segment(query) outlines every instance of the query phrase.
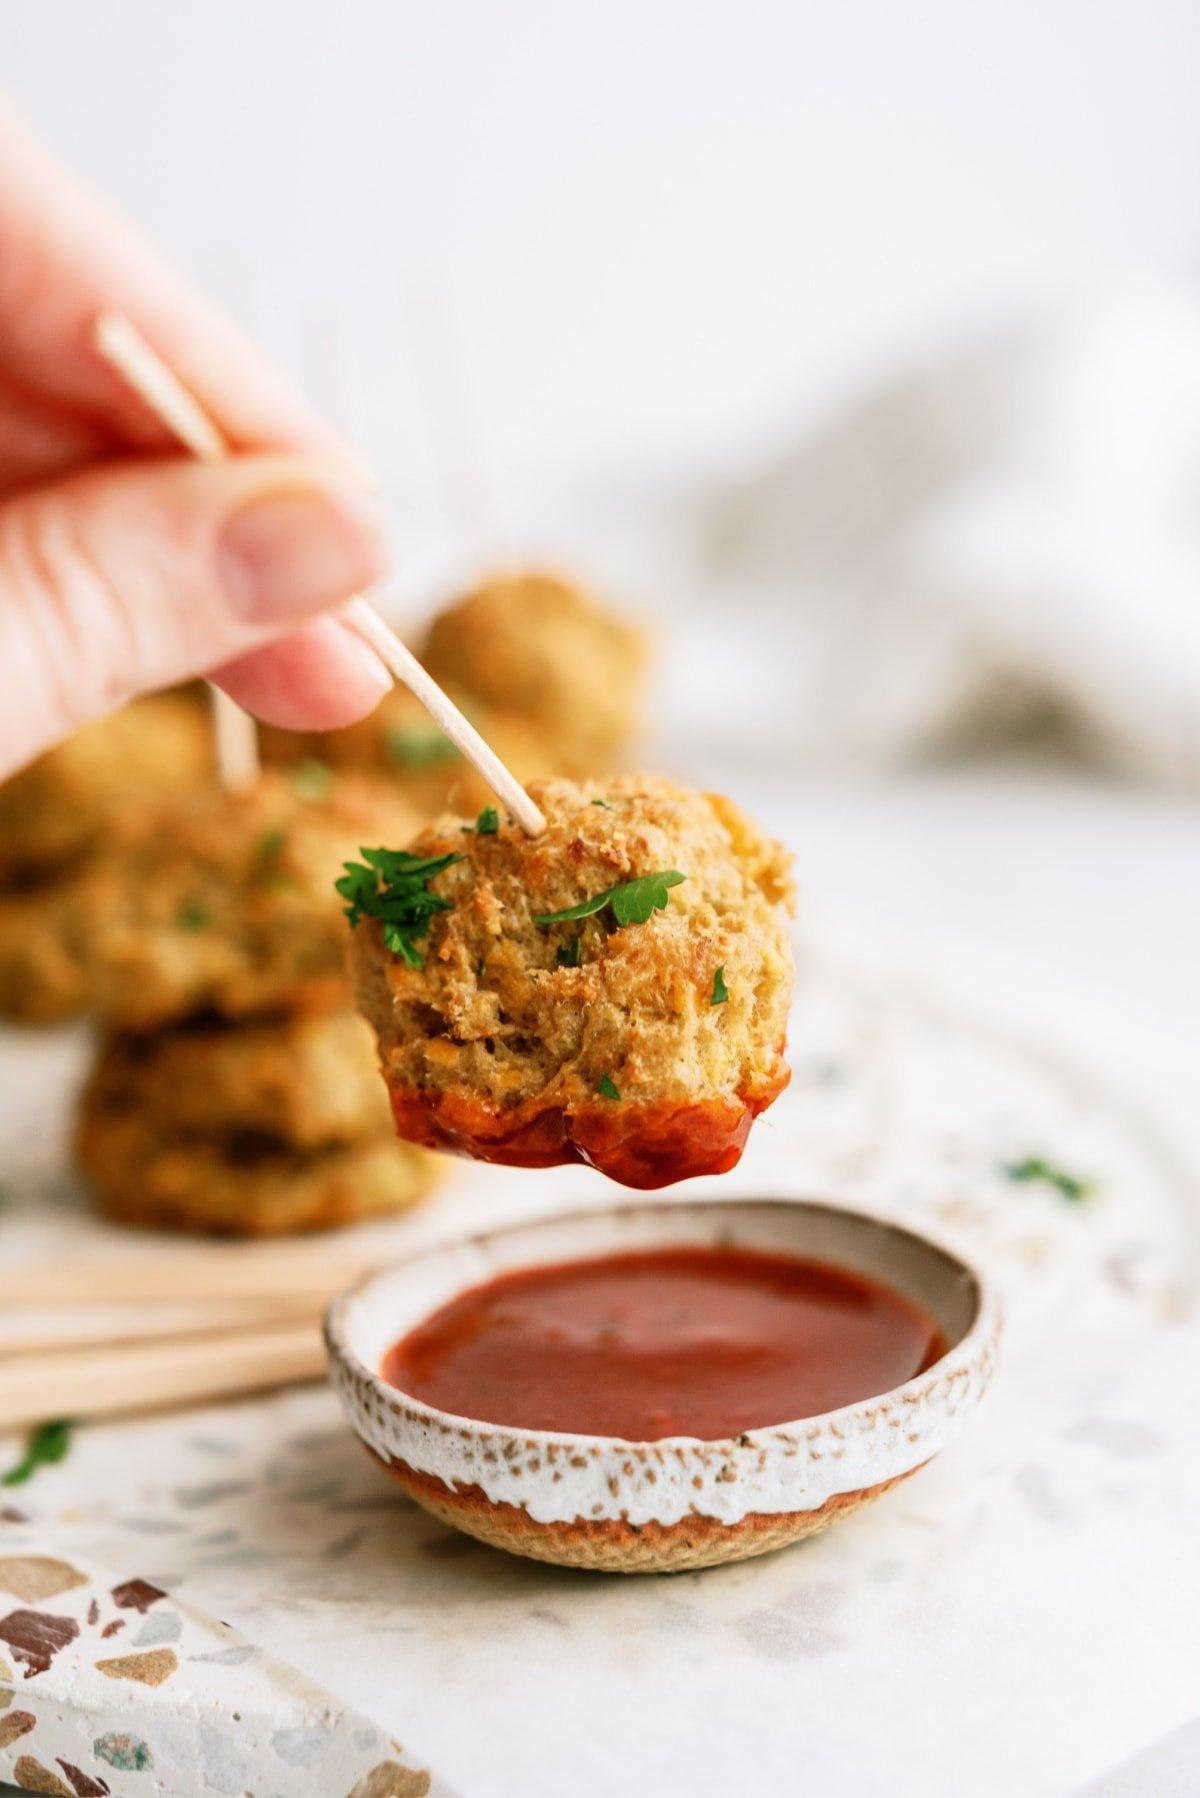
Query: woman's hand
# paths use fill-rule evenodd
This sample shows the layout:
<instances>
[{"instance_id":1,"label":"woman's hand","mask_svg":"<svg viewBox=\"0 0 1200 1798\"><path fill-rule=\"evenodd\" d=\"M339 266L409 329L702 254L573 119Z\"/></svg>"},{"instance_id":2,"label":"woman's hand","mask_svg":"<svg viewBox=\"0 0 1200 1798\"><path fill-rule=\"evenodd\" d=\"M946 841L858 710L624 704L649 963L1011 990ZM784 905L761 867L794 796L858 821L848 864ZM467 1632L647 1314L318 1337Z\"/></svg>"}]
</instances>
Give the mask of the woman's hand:
<instances>
[{"instance_id":1,"label":"woman's hand","mask_svg":"<svg viewBox=\"0 0 1200 1798\"><path fill-rule=\"evenodd\" d=\"M0 776L14 770L79 724L147 690L206 672L256 715L286 728L323 729L347 723L371 710L391 682L373 654L333 618L319 616L380 576L385 563L383 528L366 476L348 448L259 356L225 317L176 279L127 225L55 165L10 116L0 112L0 705ZM218 466L190 462L96 352L90 339L95 317L106 309L126 314L239 448L236 457Z\"/></svg>"}]
</instances>

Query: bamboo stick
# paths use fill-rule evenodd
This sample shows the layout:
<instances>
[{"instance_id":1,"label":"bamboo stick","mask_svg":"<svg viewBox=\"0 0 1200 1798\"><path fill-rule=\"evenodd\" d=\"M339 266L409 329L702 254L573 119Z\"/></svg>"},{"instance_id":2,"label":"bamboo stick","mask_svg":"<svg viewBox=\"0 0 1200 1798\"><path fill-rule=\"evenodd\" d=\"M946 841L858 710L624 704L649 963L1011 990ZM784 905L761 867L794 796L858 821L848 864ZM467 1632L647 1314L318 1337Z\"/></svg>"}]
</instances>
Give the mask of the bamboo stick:
<instances>
[{"instance_id":1,"label":"bamboo stick","mask_svg":"<svg viewBox=\"0 0 1200 1798\"><path fill-rule=\"evenodd\" d=\"M16 1428L63 1415L78 1420L178 1407L316 1380L325 1370L325 1352L317 1323L292 1323L219 1334L165 1336L134 1343L35 1352L0 1364L0 1429Z\"/></svg>"},{"instance_id":2,"label":"bamboo stick","mask_svg":"<svg viewBox=\"0 0 1200 1798\"><path fill-rule=\"evenodd\" d=\"M254 1297L195 1301L190 1299L120 1306L99 1303L67 1310L46 1308L10 1308L0 1313L0 1363L29 1354L135 1342L167 1335L219 1334L287 1323L304 1323L318 1320L330 1294L315 1297Z\"/></svg>"},{"instance_id":3,"label":"bamboo stick","mask_svg":"<svg viewBox=\"0 0 1200 1798\"><path fill-rule=\"evenodd\" d=\"M65 1262L40 1262L8 1271L0 1297L0 1314L15 1307L73 1308L112 1304L149 1304L170 1300L279 1299L323 1301L372 1270L378 1258L317 1254L310 1247L274 1244L185 1250L128 1258L107 1257Z\"/></svg>"}]
</instances>

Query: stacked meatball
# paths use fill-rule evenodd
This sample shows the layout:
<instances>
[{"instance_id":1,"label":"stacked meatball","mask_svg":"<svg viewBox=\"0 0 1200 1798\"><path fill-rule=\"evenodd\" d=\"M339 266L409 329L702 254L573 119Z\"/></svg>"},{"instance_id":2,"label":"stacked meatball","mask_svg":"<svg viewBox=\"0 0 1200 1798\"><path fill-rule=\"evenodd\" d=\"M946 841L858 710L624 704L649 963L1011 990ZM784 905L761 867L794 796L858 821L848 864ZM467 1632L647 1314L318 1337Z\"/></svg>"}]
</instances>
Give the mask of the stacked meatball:
<instances>
[{"instance_id":1,"label":"stacked meatball","mask_svg":"<svg viewBox=\"0 0 1200 1798\"><path fill-rule=\"evenodd\" d=\"M77 895L90 866L133 803L156 803L211 778L212 754L206 711L196 694L181 692L152 696L80 731L0 787L0 1018L19 1023L50 1024L84 1014L89 1005L86 958L78 923Z\"/></svg>"},{"instance_id":2,"label":"stacked meatball","mask_svg":"<svg viewBox=\"0 0 1200 1798\"><path fill-rule=\"evenodd\" d=\"M326 776L316 781L268 773L248 791L232 794L210 787L159 813L144 815L116 834L88 872L77 903L87 945L86 976L103 1030L97 1061L83 1096L76 1142L78 1163L100 1209L121 1222L263 1236L322 1228L406 1208L428 1188L435 1162L420 1150L395 1140L368 1030L350 1008L345 962L345 929L333 880L362 843L411 835L415 815L395 792Z\"/></svg>"}]
</instances>

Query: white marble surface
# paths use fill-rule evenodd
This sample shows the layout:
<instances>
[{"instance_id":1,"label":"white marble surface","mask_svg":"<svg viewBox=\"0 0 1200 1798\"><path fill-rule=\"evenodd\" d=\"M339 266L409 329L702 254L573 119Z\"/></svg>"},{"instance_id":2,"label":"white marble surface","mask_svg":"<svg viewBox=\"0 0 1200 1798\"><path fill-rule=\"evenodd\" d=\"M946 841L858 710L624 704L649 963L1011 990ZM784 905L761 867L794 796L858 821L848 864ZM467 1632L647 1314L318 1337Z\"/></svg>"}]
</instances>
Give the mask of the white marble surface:
<instances>
[{"instance_id":1,"label":"white marble surface","mask_svg":"<svg viewBox=\"0 0 1200 1798\"><path fill-rule=\"evenodd\" d=\"M1172 1292L1188 1284L1199 1215L1189 1119L1173 1113L1171 1024L1182 1030L1195 986L1186 885L1195 840L1186 811L1100 794L960 779L820 790L778 778L731 783L784 829L799 849L815 936L832 942L846 909L875 911L867 937L933 938L946 970L975 927L962 998L944 1003L924 952L883 950L887 980L810 969L796 1093L755 1133L743 1181L816 1180L935 1211L1007 1272L1011 1343L995 1393L965 1440L907 1488L822 1539L763 1563L663 1581L621 1582L515 1563L451 1536L397 1500L349 1440L327 1393L83 1433L71 1459L28 1490L71 1552L153 1553L144 1573L220 1616L397 1735L440 1778L479 1798L635 1789L694 1795L794 1791L797 1767L820 1797L1062 1798L1188 1722L1200 1672L1192 1612L1200 1555L1187 1498L1200 1471L1194 1427L1200 1348L1188 1325L1167 1321ZM997 1177L997 1160L1036 1143L1100 1178L1098 1204L1077 1209ZM528 1202L518 1175L448 1191L443 1221ZM555 1185L564 1203L596 1195L582 1171ZM1121 1025L1140 993L1168 1023Z\"/></svg>"}]
</instances>

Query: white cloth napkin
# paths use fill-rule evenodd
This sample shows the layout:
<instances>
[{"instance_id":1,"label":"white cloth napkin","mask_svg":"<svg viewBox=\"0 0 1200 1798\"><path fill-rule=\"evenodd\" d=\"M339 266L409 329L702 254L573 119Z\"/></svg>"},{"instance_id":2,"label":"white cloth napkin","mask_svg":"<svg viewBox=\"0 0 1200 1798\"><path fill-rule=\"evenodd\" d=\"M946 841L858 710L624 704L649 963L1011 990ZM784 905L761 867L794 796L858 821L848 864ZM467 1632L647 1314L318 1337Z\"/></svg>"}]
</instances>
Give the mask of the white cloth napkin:
<instances>
[{"instance_id":1,"label":"white cloth napkin","mask_svg":"<svg viewBox=\"0 0 1200 1798\"><path fill-rule=\"evenodd\" d=\"M725 589L761 595L759 658L770 671L764 688L794 751L813 759L883 764L919 755L957 753L977 742L1018 741L1164 783L1200 783L1200 308L1179 292L1143 285L1099 300L1049 321L949 354L942 363L912 368L845 407L767 474L716 508L713 564Z\"/></svg>"}]
</instances>

